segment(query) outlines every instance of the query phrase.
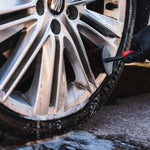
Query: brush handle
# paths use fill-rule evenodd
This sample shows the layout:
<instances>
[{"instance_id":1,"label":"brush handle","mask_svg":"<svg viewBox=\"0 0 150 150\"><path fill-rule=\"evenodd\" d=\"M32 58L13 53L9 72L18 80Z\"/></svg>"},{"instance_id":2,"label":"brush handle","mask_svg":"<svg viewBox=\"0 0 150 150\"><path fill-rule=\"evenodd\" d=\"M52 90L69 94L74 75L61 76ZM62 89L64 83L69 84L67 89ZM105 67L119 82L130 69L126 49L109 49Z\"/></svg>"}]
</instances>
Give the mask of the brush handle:
<instances>
[{"instance_id":1,"label":"brush handle","mask_svg":"<svg viewBox=\"0 0 150 150\"><path fill-rule=\"evenodd\" d=\"M117 57L113 57L107 58L103 61L105 62L110 62L114 61L123 60L125 56L129 54L130 53L134 52L134 50L128 50L130 51L126 51L122 53L122 56Z\"/></svg>"},{"instance_id":2,"label":"brush handle","mask_svg":"<svg viewBox=\"0 0 150 150\"><path fill-rule=\"evenodd\" d=\"M123 60L124 57L122 56L118 56L120 57L111 57L104 60L104 62L110 62L114 61Z\"/></svg>"}]
</instances>

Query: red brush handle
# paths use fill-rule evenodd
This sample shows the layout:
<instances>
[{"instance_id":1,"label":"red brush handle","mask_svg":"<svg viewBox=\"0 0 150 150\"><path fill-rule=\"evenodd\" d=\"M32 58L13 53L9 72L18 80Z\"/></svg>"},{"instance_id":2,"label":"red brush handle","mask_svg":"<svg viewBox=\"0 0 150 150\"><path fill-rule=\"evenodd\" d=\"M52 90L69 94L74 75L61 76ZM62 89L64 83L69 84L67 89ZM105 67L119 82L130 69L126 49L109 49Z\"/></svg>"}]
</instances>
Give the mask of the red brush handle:
<instances>
[{"instance_id":1,"label":"red brush handle","mask_svg":"<svg viewBox=\"0 0 150 150\"><path fill-rule=\"evenodd\" d=\"M124 57L130 53L134 52L134 50L128 50L130 51L126 51L122 53L123 58Z\"/></svg>"}]
</instances>

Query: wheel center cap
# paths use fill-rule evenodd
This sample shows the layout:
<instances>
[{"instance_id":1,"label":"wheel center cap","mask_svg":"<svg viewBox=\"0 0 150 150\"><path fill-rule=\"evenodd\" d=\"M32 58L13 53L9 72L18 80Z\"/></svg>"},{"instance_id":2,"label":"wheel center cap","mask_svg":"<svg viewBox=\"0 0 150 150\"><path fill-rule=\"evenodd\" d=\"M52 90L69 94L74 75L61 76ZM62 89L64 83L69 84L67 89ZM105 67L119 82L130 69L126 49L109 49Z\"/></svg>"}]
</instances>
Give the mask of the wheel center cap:
<instances>
[{"instance_id":1,"label":"wheel center cap","mask_svg":"<svg viewBox=\"0 0 150 150\"><path fill-rule=\"evenodd\" d=\"M55 15L60 14L62 11L64 7L64 0L48 0L48 6L50 11Z\"/></svg>"}]
</instances>

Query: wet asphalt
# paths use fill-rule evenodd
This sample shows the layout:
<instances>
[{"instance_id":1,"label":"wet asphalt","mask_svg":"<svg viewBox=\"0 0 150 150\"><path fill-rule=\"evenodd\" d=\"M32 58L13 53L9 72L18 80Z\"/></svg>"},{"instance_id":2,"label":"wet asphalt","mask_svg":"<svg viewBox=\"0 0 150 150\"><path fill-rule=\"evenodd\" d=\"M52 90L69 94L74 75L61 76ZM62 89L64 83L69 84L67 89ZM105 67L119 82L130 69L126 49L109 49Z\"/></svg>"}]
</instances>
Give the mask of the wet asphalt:
<instances>
[{"instance_id":1,"label":"wet asphalt","mask_svg":"<svg viewBox=\"0 0 150 150\"><path fill-rule=\"evenodd\" d=\"M51 139L47 139L39 141L30 142L26 139L22 139L16 138L6 134L0 140L0 150L7 150L11 149L20 150L46 150L44 149L57 150L116 150L114 149L121 150L141 150L145 149L150 150L150 89L150 69L141 67L127 66L124 71L119 82L110 99L114 101L111 102L109 101L106 106L105 106L99 111L90 119L80 127L77 131L73 131L67 134L59 136L54 137Z\"/></svg>"}]
</instances>

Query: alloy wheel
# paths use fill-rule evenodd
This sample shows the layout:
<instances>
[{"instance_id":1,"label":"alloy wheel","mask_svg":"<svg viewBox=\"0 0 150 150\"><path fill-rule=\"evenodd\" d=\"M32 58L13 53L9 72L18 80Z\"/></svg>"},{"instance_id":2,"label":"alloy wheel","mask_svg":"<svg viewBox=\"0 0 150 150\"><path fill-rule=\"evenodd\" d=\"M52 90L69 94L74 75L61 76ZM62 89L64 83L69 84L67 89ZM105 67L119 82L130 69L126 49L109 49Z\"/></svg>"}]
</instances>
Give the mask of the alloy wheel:
<instances>
[{"instance_id":1,"label":"alloy wheel","mask_svg":"<svg viewBox=\"0 0 150 150\"><path fill-rule=\"evenodd\" d=\"M71 114L83 108L87 103L89 98L97 89L102 83L107 76L102 66L101 53L104 46L107 46L111 52L111 56L115 56L118 50L124 26L125 10L126 2L123 0L113 2L108 0L101 2L93 0L12 0L9 2L5 0L1 0L0 4L0 33L1 57L2 57L0 73L0 103L2 104L12 111L32 120L47 120L60 118ZM95 7L98 3L99 8Z\"/></svg>"}]
</instances>

